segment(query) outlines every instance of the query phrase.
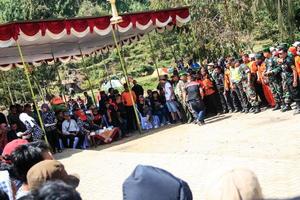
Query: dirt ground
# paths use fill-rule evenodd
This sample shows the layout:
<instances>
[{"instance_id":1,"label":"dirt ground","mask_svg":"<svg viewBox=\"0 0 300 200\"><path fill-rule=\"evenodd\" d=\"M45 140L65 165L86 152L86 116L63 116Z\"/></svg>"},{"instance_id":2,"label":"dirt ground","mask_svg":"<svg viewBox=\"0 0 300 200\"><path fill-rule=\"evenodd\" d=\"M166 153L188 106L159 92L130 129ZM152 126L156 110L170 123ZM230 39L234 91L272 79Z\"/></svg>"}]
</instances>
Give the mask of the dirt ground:
<instances>
[{"instance_id":1,"label":"dirt ground","mask_svg":"<svg viewBox=\"0 0 300 200\"><path fill-rule=\"evenodd\" d=\"M132 137L110 145L101 146L96 149L81 151L68 150L57 156L65 165L68 172L81 174L81 182L78 189L84 200L122 200L122 184L138 164L151 165L163 168L189 183L195 200L205 199L205 192L210 183L226 171L235 168L247 168L252 170L257 174L266 198L286 199L293 198L300 195L300 115L294 117L292 112L284 113L268 110L258 114L229 114L209 119L206 125L201 127L193 124L172 126Z\"/></svg>"}]
</instances>

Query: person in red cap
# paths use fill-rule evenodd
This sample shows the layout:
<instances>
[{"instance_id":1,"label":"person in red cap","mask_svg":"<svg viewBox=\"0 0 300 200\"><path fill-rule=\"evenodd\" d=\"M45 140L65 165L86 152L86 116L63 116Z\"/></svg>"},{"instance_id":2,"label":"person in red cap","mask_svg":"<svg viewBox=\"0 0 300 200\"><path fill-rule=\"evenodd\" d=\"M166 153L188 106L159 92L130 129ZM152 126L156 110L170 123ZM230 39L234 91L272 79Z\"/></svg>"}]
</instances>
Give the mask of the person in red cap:
<instances>
[{"instance_id":1,"label":"person in red cap","mask_svg":"<svg viewBox=\"0 0 300 200\"><path fill-rule=\"evenodd\" d=\"M12 141L7 144L6 145L3 150L2 155L4 158L8 158L19 146L26 144L28 144L28 141L24 139L16 139Z\"/></svg>"}]
</instances>

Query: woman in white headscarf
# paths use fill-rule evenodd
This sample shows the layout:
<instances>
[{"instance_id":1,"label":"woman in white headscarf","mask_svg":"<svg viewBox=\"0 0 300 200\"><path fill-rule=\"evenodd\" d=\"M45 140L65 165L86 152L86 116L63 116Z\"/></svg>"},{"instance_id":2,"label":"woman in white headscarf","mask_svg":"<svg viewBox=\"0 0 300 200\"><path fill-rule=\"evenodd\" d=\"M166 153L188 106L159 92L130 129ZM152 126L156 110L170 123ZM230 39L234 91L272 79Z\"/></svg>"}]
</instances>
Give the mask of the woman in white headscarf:
<instances>
[{"instance_id":1,"label":"woman in white headscarf","mask_svg":"<svg viewBox=\"0 0 300 200\"><path fill-rule=\"evenodd\" d=\"M256 176L252 171L245 169L234 169L224 174L221 178L214 182L207 192L206 196L206 200L263 200L263 196L259 182Z\"/></svg>"},{"instance_id":2,"label":"woman in white headscarf","mask_svg":"<svg viewBox=\"0 0 300 200\"><path fill-rule=\"evenodd\" d=\"M42 129L39 126L33 118L26 113L21 113L19 117L19 118L21 121L26 127L26 131L21 133L18 133L18 137L22 137L22 139L32 140L31 139L31 137L33 141L40 140L42 139L43 133Z\"/></svg>"}]
</instances>

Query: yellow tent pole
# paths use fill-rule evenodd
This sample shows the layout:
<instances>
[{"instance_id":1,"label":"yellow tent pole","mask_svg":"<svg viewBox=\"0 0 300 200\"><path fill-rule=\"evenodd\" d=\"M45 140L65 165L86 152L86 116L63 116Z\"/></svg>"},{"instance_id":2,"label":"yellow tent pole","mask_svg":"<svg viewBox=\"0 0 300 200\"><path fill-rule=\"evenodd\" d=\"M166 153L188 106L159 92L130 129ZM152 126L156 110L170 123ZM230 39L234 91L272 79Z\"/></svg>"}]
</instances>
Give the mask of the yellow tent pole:
<instances>
[{"instance_id":1,"label":"yellow tent pole","mask_svg":"<svg viewBox=\"0 0 300 200\"><path fill-rule=\"evenodd\" d=\"M59 73L59 66L53 66L56 67L56 69L55 70L57 74L59 80L60 88L61 90L62 86L62 80ZM65 104L67 101L65 94L65 88L62 89L62 93L64 100ZM51 52L54 64L55 65L56 62L54 61L56 61L54 55L53 51L51 49Z\"/></svg>"},{"instance_id":2,"label":"yellow tent pole","mask_svg":"<svg viewBox=\"0 0 300 200\"><path fill-rule=\"evenodd\" d=\"M97 104L93 89L92 90L92 85L88 76L87 68L83 53L79 44L80 55L81 53L82 60L85 70L85 75L88 82L89 88L92 94L93 102L94 100L94 105L97 106Z\"/></svg>"},{"instance_id":3,"label":"yellow tent pole","mask_svg":"<svg viewBox=\"0 0 300 200\"><path fill-rule=\"evenodd\" d=\"M132 102L134 102L133 96L131 95L132 93L130 86L130 84L128 78L127 70L125 65L125 61L121 54L121 49L117 41L116 35L115 32L114 27L112 27L112 34L117 51L120 61L121 66L125 77L126 82L128 86L130 95ZM136 107L134 103L134 109L135 115L137 122L138 128L140 135L142 132L140 122L139 115L138 117L138 112Z\"/></svg>"},{"instance_id":4,"label":"yellow tent pole","mask_svg":"<svg viewBox=\"0 0 300 200\"><path fill-rule=\"evenodd\" d=\"M41 125L42 130L44 133L44 137L47 144L49 144L48 141L46 134L45 127L44 129L44 124L40 114L38 106L36 102L36 97L33 91L32 85L30 80L28 67L26 62L25 64L25 62L21 48L21 47L18 41L16 39L16 42L20 57L24 67L24 73L25 73L28 85L29 86L33 101L34 105L35 106L38 117L38 119Z\"/></svg>"},{"instance_id":5,"label":"yellow tent pole","mask_svg":"<svg viewBox=\"0 0 300 200\"><path fill-rule=\"evenodd\" d=\"M158 80L160 76L157 63L156 58L154 53L154 49L153 44L151 38L151 37L148 32L148 37L151 49L151 53L154 64L157 72L158 78Z\"/></svg>"},{"instance_id":6,"label":"yellow tent pole","mask_svg":"<svg viewBox=\"0 0 300 200\"><path fill-rule=\"evenodd\" d=\"M9 95L12 105L14 104L13 95L12 97L11 89L8 83L6 78L1 71L1 76L3 80L3 86L4 84L7 88L7 92L8 90Z\"/></svg>"}]
</instances>

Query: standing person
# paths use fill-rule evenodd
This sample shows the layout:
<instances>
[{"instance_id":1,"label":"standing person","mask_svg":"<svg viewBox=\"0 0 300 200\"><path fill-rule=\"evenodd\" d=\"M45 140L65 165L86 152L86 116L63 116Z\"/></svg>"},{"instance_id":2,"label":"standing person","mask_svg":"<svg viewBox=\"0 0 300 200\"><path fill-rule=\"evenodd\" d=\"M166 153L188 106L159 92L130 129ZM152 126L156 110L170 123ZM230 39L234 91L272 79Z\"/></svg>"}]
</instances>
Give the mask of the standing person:
<instances>
[{"instance_id":1,"label":"standing person","mask_svg":"<svg viewBox=\"0 0 300 200\"><path fill-rule=\"evenodd\" d=\"M298 76L299 81L300 79L300 42L295 42L294 46L296 47L295 63L296 69Z\"/></svg>"},{"instance_id":2,"label":"standing person","mask_svg":"<svg viewBox=\"0 0 300 200\"><path fill-rule=\"evenodd\" d=\"M108 93L108 99L112 100L110 101L115 101L116 97L115 91L114 88L109 88Z\"/></svg>"},{"instance_id":3,"label":"standing person","mask_svg":"<svg viewBox=\"0 0 300 200\"><path fill-rule=\"evenodd\" d=\"M179 119L181 120L182 119L181 114L178 108L177 102L175 100L175 94L172 86L169 81L168 82L165 76L161 76L160 78L160 82L163 86L163 90L165 95L166 100L166 104L168 109L171 114L171 115L173 122L176 122L176 114L177 114Z\"/></svg>"},{"instance_id":4,"label":"standing person","mask_svg":"<svg viewBox=\"0 0 300 200\"><path fill-rule=\"evenodd\" d=\"M231 77L230 83L232 90L232 96L234 100L234 102L236 105L239 101L243 109L241 112L245 112L245 113L249 112L248 107L248 101L245 92L243 91L243 87L241 79L242 79L239 68L242 62L241 60L235 60L232 65L231 63L230 70L230 79ZM238 111L238 107L239 106L235 105L237 111Z\"/></svg>"},{"instance_id":5,"label":"standing person","mask_svg":"<svg viewBox=\"0 0 300 200\"><path fill-rule=\"evenodd\" d=\"M35 119L30 116L26 113L25 112L20 114L19 118L21 121L26 127L26 131L19 135L18 136L23 138L24 139L32 140L34 141L41 140L43 136L43 132L39 125L36 123Z\"/></svg>"},{"instance_id":6,"label":"standing person","mask_svg":"<svg viewBox=\"0 0 300 200\"><path fill-rule=\"evenodd\" d=\"M251 110L256 114L260 112L259 102L258 102L255 85L257 80L257 67L255 62L250 62L248 54L244 54L242 57L243 63L239 68L242 79L243 91L244 91L251 106ZM248 111L248 104L245 112L247 113Z\"/></svg>"},{"instance_id":7,"label":"standing person","mask_svg":"<svg viewBox=\"0 0 300 200\"><path fill-rule=\"evenodd\" d=\"M279 50L279 56L278 63L281 67L282 71L281 75L282 79L283 94L285 105L282 110L282 112L285 112L292 109L290 105L291 105L293 99L296 103L296 110L294 114L300 114L300 98L299 85L298 81L296 68L295 65L294 58L290 56L288 56L287 49L286 47L280 45Z\"/></svg>"},{"instance_id":8,"label":"standing person","mask_svg":"<svg viewBox=\"0 0 300 200\"><path fill-rule=\"evenodd\" d=\"M221 109L220 108L217 98L216 93L213 82L210 77L208 71L208 70L203 67L202 67L200 71L201 74L199 82L203 90L204 94L204 100L206 105L208 105L208 109L215 114L219 114Z\"/></svg>"},{"instance_id":9,"label":"standing person","mask_svg":"<svg viewBox=\"0 0 300 200\"><path fill-rule=\"evenodd\" d=\"M176 97L176 99L179 105L179 109L182 114L183 123L188 121L188 117L185 109L184 109L183 92L185 92L184 87L185 84L184 83L181 79L180 81L179 75L174 75L172 79L173 81L174 92Z\"/></svg>"},{"instance_id":10,"label":"standing person","mask_svg":"<svg viewBox=\"0 0 300 200\"><path fill-rule=\"evenodd\" d=\"M187 79L187 75L186 73L182 73L180 76L180 79L176 87L175 94L176 94L178 99L181 103L183 107L184 113L187 120L187 123L191 123L193 121L193 117L191 111L190 113L191 108L190 110L188 103L184 100L185 87L188 83Z\"/></svg>"},{"instance_id":11,"label":"standing person","mask_svg":"<svg viewBox=\"0 0 300 200\"><path fill-rule=\"evenodd\" d=\"M192 109L195 114L194 119L195 117L195 123L199 124L197 125L202 125L206 122L204 122L205 112L205 106L203 101L204 93L200 86L200 85L197 81L196 83L196 78L194 75L190 75L188 76L189 82L186 84L185 89L184 98L187 103L189 104L191 109Z\"/></svg>"},{"instance_id":12,"label":"standing person","mask_svg":"<svg viewBox=\"0 0 300 200\"><path fill-rule=\"evenodd\" d=\"M267 77L264 74L264 73L266 70L266 64L264 63L264 59L265 59L262 52L260 52L256 54L255 59L256 59L255 61L258 68L258 73L257 71L258 76L258 80L257 81L261 83L263 89L264 95L269 105L269 106L274 107L275 105L275 101L270 88L269 85Z\"/></svg>"},{"instance_id":13,"label":"standing person","mask_svg":"<svg viewBox=\"0 0 300 200\"><path fill-rule=\"evenodd\" d=\"M266 69L263 74L265 76L270 88L275 101L275 106L273 109L273 111L280 110L282 105L283 107L284 105L283 96L283 92L281 82L281 68L279 64L278 66L277 59L277 58L272 56L271 52L269 48L267 48L263 50L263 52L265 59L264 64L265 62Z\"/></svg>"},{"instance_id":14,"label":"standing person","mask_svg":"<svg viewBox=\"0 0 300 200\"><path fill-rule=\"evenodd\" d=\"M229 60L225 63L224 78L224 91L223 96L225 97L228 107L228 108L232 108L232 112L237 112L239 111L239 107L238 104L233 101L233 95L231 85L230 69L231 61Z\"/></svg>"},{"instance_id":15,"label":"standing person","mask_svg":"<svg viewBox=\"0 0 300 200\"><path fill-rule=\"evenodd\" d=\"M125 106L127 117L126 117L128 121L127 122L127 130L130 131L137 130L137 122L135 114L134 108L136 101L136 95L134 91L131 91L130 93L128 85L125 82L124 86L124 90L121 95L122 97L123 102Z\"/></svg>"},{"instance_id":16,"label":"standing person","mask_svg":"<svg viewBox=\"0 0 300 200\"><path fill-rule=\"evenodd\" d=\"M87 94L89 93L85 92L84 93L85 99L85 103L86 109L88 109L94 104L93 101L92 97Z\"/></svg>"},{"instance_id":17,"label":"standing person","mask_svg":"<svg viewBox=\"0 0 300 200\"><path fill-rule=\"evenodd\" d=\"M212 77L216 85L216 86L219 96L223 110L223 113L229 113L233 112L234 109L231 101L230 100L232 99L227 98L225 90L225 86L224 81L225 81L225 77L220 66L217 66L214 70Z\"/></svg>"},{"instance_id":18,"label":"standing person","mask_svg":"<svg viewBox=\"0 0 300 200\"><path fill-rule=\"evenodd\" d=\"M53 152L54 153L56 153L56 151L61 152L58 140L58 135L56 129L57 120L54 111L50 110L48 104L44 104L41 106L42 112L42 118L44 125L46 133L47 138Z\"/></svg>"},{"instance_id":19,"label":"standing person","mask_svg":"<svg viewBox=\"0 0 300 200\"><path fill-rule=\"evenodd\" d=\"M133 80L133 84L134 86L132 88L132 92L133 90L138 98L140 95L144 96L144 90L142 86L138 84L136 80Z\"/></svg>"}]
</instances>

